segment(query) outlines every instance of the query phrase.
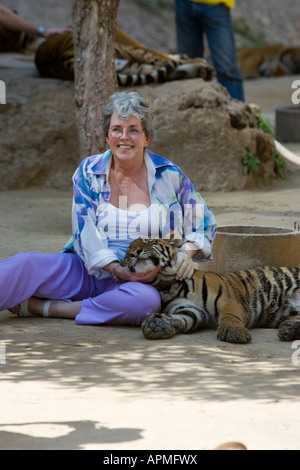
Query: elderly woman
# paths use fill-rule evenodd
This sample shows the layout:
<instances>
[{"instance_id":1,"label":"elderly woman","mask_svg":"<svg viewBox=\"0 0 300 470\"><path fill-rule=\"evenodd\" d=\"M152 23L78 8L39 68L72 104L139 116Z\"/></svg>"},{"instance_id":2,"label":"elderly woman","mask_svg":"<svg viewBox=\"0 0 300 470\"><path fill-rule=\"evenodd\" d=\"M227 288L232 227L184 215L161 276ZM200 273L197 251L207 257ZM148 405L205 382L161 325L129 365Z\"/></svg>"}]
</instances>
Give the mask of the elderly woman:
<instances>
[{"instance_id":1,"label":"elderly woman","mask_svg":"<svg viewBox=\"0 0 300 470\"><path fill-rule=\"evenodd\" d=\"M97 324L140 325L149 312L160 312L160 297L157 290L150 284L157 274L158 268L145 275L133 273L119 263L131 241L141 236L146 238L165 237L174 229L181 232L185 242L177 258L178 279L190 278L193 273L192 258L202 260L211 258L211 244L215 231L215 218L190 181L176 165L146 149L152 138L152 117L150 109L144 99L135 92L127 93L121 92L114 94L104 110L104 129L109 150L102 154L89 157L83 160L73 177L74 188L73 211L73 237L61 253L44 254L38 253L21 253L12 258L0 262L0 310L7 309L16 314L75 319L77 324Z\"/></svg>"}]
</instances>

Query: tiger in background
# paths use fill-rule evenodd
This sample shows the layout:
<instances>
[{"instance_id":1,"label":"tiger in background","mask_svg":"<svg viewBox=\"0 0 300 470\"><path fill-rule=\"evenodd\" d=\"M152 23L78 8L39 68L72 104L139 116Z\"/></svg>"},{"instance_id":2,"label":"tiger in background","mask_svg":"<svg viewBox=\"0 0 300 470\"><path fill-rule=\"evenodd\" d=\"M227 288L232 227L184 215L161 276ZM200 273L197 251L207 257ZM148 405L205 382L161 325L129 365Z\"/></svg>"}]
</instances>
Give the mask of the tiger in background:
<instances>
[{"instance_id":1,"label":"tiger in background","mask_svg":"<svg viewBox=\"0 0 300 470\"><path fill-rule=\"evenodd\" d=\"M202 58L194 59L190 59L185 56L170 55L146 47L119 29L116 29L115 36L115 63L118 82L119 86L140 85L151 83L161 83L166 81L198 77L208 81L215 77L215 70ZM71 32L67 32L63 34L52 36L39 45L35 54L35 64L37 69L42 77L55 78L67 80L74 80L74 50L73 37Z\"/></svg>"},{"instance_id":2,"label":"tiger in background","mask_svg":"<svg viewBox=\"0 0 300 470\"><path fill-rule=\"evenodd\" d=\"M300 46L286 46L282 44L267 44L260 47L247 47L238 49L237 54L241 73L244 78L254 78L260 76L268 77L277 76L297 74L300 73Z\"/></svg>"},{"instance_id":3,"label":"tiger in background","mask_svg":"<svg viewBox=\"0 0 300 470\"><path fill-rule=\"evenodd\" d=\"M219 273L196 270L191 280L177 281L175 277L176 271L175 263L177 250L182 246L182 241L177 239L172 233L169 239L136 239L129 246L126 254L121 264L128 267L132 272L145 273L160 265L161 269L153 283L160 293L162 301L162 308L161 313L150 313L142 324L143 335L148 339L166 339L180 333L189 333L204 327L217 327L217 339L233 343L249 343L252 339L249 330L254 327L273 328L279 327L278 335L280 340L288 341L300 338L300 269L296 267L259 267L236 272Z\"/></svg>"}]
</instances>

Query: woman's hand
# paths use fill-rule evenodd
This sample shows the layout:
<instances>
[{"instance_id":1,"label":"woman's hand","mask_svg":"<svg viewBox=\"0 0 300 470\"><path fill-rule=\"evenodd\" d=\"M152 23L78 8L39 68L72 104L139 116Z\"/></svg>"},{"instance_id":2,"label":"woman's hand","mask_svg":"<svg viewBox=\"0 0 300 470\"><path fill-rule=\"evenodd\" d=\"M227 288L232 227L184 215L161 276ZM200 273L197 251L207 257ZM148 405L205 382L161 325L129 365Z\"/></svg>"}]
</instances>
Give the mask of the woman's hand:
<instances>
[{"instance_id":1,"label":"woman's hand","mask_svg":"<svg viewBox=\"0 0 300 470\"><path fill-rule=\"evenodd\" d=\"M121 280L119 281L128 282L137 282L146 283L146 284L150 283L155 279L158 272L161 269L160 266L156 267L152 270L146 274L140 274L132 272L127 268L129 267L124 267L120 265L119 265L114 268L114 277L115 277Z\"/></svg>"},{"instance_id":2,"label":"woman's hand","mask_svg":"<svg viewBox=\"0 0 300 470\"><path fill-rule=\"evenodd\" d=\"M181 281L185 279L189 279L193 276L194 268L193 257L198 253L199 249L194 243L190 242L186 242L177 253L176 266L177 270L176 279Z\"/></svg>"},{"instance_id":3,"label":"woman's hand","mask_svg":"<svg viewBox=\"0 0 300 470\"><path fill-rule=\"evenodd\" d=\"M177 270L176 279L181 281L185 279L190 279L192 276L194 272L193 262L191 257L185 252L179 251L178 253L177 251L176 266Z\"/></svg>"}]
</instances>

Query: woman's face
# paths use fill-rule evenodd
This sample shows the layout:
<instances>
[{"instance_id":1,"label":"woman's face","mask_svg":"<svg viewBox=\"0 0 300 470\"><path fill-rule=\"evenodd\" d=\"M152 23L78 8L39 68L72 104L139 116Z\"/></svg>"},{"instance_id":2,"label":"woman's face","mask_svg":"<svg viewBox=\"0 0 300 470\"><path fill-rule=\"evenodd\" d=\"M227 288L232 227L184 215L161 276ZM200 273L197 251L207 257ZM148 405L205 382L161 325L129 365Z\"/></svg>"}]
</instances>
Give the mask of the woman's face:
<instances>
[{"instance_id":1,"label":"woman's face","mask_svg":"<svg viewBox=\"0 0 300 470\"><path fill-rule=\"evenodd\" d=\"M126 121L120 119L117 114L114 113L111 118L110 127L106 141L110 148L114 157L118 160L123 163L127 162L131 164L138 161L143 158L145 148L150 142L151 138L146 138L145 134L142 130L141 122L137 117L132 116Z\"/></svg>"}]
</instances>

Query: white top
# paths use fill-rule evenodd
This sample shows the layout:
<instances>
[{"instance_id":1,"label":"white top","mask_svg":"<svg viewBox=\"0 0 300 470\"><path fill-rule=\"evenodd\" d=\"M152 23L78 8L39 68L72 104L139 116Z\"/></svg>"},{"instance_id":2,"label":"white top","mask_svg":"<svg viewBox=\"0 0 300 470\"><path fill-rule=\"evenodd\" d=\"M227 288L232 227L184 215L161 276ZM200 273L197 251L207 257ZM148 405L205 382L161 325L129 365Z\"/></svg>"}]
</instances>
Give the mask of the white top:
<instances>
[{"instance_id":1,"label":"white top","mask_svg":"<svg viewBox=\"0 0 300 470\"><path fill-rule=\"evenodd\" d=\"M156 213L152 210L151 206L148 208L144 207L140 207L141 210L134 211L125 210L114 206L110 203L108 203L99 220L99 225L103 232L108 234L110 248L114 251L119 259L124 258L127 249L130 242L139 237L146 238L158 238L159 230L159 224L157 218L155 217Z\"/></svg>"}]
</instances>

